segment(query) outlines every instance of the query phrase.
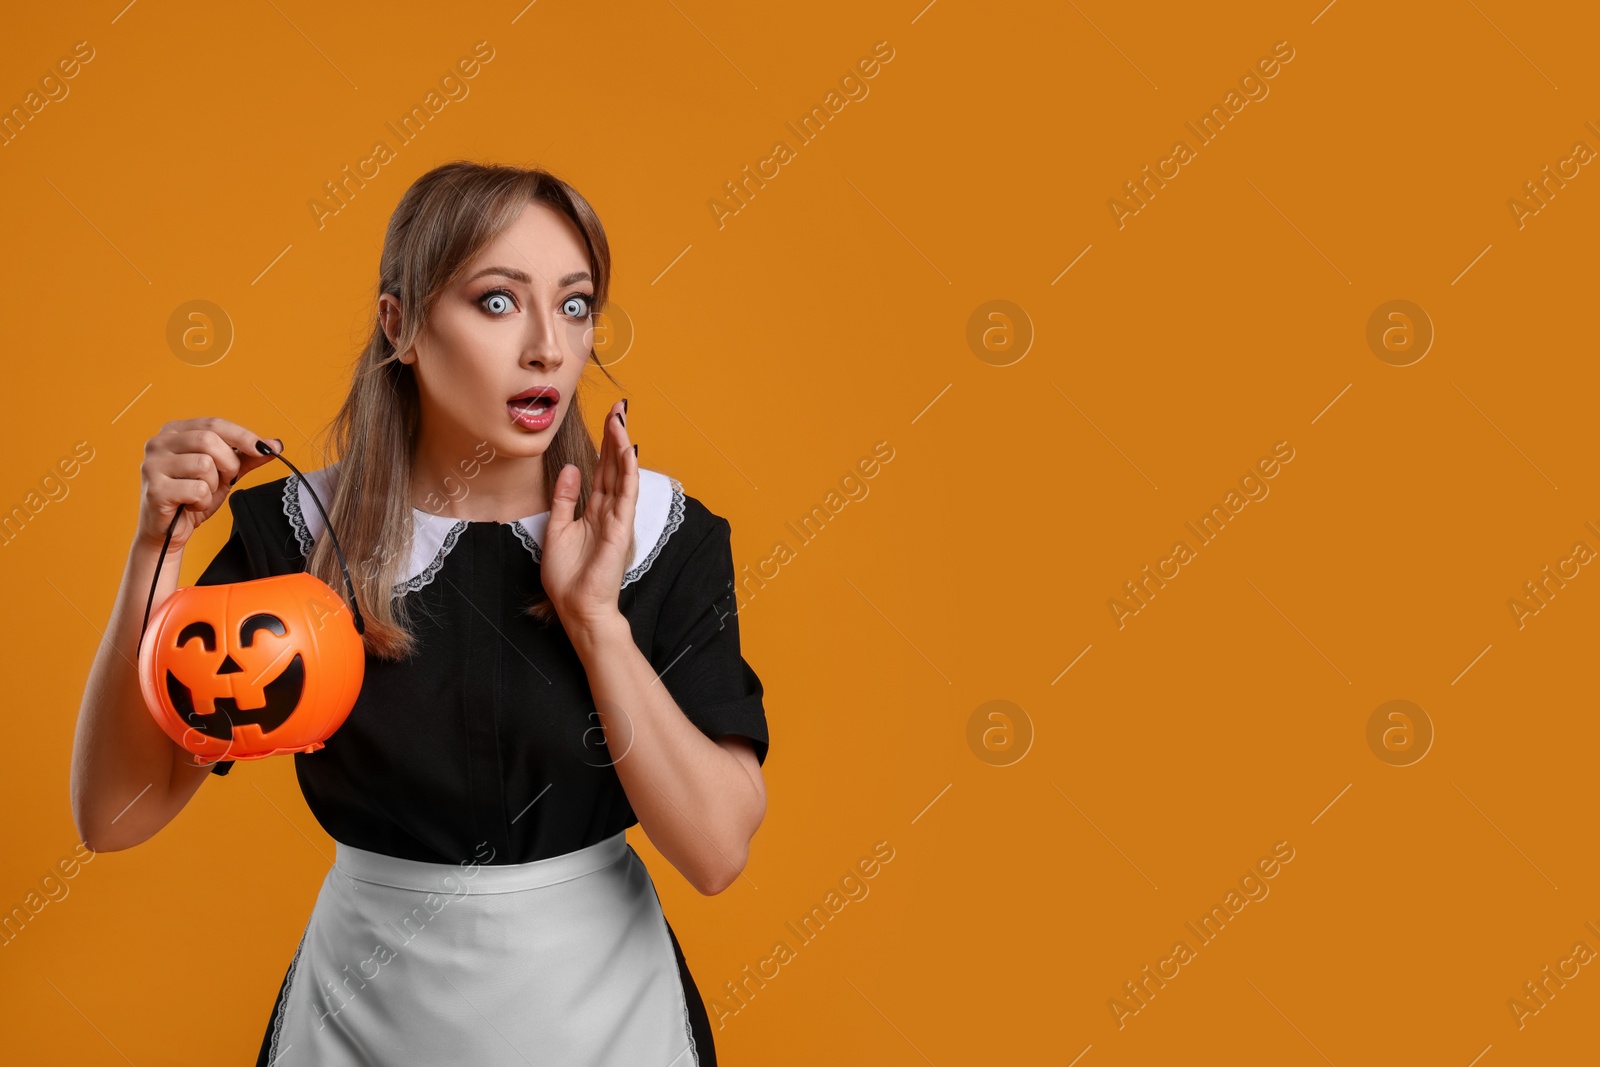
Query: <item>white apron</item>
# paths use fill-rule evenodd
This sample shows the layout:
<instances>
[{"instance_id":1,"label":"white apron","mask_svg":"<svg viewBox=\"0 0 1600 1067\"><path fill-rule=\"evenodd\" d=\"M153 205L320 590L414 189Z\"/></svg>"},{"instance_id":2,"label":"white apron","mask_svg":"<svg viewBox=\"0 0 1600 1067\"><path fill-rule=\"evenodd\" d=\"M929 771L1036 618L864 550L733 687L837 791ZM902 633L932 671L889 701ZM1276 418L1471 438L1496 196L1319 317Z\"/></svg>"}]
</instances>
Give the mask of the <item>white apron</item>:
<instances>
[{"instance_id":1,"label":"white apron","mask_svg":"<svg viewBox=\"0 0 1600 1067\"><path fill-rule=\"evenodd\" d=\"M698 1067L685 994L659 898L643 862L621 833L567 854L522 864L437 864L396 858L339 844L287 976L270 1035L268 1062L275 1067L336 1067L420 1065Z\"/></svg>"}]
</instances>

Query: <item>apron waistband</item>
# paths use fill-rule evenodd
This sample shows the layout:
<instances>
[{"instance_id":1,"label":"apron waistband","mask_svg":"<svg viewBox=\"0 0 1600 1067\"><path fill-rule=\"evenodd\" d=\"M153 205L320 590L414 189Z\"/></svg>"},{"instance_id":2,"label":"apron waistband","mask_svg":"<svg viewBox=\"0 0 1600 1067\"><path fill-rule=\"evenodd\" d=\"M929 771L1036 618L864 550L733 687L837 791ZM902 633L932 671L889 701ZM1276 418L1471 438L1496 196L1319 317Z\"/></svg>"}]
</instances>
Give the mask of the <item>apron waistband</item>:
<instances>
[{"instance_id":1,"label":"apron waistband","mask_svg":"<svg viewBox=\"0 0 1600 1067\"><path fill-rule=\"evenodd\" d=\"M365 850L336 841L335 869L353 879L406 890L454 895L513 892L551 885L593 873L619 860L629 848L624 830L599 842L561 855L519 864L485 864L472 861L450 864L405 859Z\"/></svg>"}]
</instances>

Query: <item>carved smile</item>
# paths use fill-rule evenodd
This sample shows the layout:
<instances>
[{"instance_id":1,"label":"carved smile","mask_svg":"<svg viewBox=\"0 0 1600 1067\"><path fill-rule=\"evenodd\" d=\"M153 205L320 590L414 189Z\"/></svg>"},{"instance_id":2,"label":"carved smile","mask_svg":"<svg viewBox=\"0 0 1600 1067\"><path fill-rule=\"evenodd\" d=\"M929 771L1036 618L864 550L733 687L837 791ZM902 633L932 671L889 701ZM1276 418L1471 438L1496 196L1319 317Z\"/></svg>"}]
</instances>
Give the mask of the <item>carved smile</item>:
<instances>
[{"instance_id":1,"label":"carved smile","mask_svg":"<svg viewBox=\"0 0 1600 1067\"><path fill-rule=\"evenodd\" d=\"M201 734L224 741L232 741L234 728L254 724L264 735L280 727L299 706L305 683L305 670L302 656L297 652L289 665L273 680L262 687L267 702L260 708L240 710L235 697L216 697L213 702L214 710L209 713L199 712L195 706L192 691L168 669L166 678L168 695L172 705L182 719ZM241 668L228 656L217 674L239 673Z\"/></svg>"}]
</instances>

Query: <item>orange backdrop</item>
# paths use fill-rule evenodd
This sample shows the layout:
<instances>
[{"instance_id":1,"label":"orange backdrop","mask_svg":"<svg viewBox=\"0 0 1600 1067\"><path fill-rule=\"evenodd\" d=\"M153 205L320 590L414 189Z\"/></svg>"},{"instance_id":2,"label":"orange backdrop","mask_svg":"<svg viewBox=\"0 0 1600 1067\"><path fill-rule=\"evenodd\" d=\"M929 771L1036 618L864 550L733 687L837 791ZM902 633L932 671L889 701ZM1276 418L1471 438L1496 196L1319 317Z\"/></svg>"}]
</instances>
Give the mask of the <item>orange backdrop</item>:
<instances>
[{"instance_id":1,"label":"orange backdrop","mask_svg":"<svg viewBox=\"0 0 1600 1067\"><path fill-rule=\"evenodd\" d=\"M0 41L6 358L3 552L9 677L0 907L27 915L0 949L0 1038L9 1061L164 1064L249 1062L334 848L302 802L288 758L240 765L143 846L82 861L66 796L74 717L134 530L142 443L167 420L216 414L273 437L311 467L362 335L387 214L412 178L454 156L547 166L582 189L603 216L618 260L607 342L642 456L733 522L746 654L768 688L770 809L743 879L702 898L635 832L713 1015L724 1063L1173 1063L1375 1064L1536 1065L1592 1057L1600 1003L1600 862L1593 848L1594 632L1600 617L1600 477L1590 470L1600 82L1591 53L1600 18L1581 4L1296 2L1217 5L822 3L782 10L720 2L456 5L170 5L113 1L12 11ZM224 518L201 531L182 568L189 583L228 535ZM618 394L595 375L590 419Z\"/></svg>"}]
</instances>

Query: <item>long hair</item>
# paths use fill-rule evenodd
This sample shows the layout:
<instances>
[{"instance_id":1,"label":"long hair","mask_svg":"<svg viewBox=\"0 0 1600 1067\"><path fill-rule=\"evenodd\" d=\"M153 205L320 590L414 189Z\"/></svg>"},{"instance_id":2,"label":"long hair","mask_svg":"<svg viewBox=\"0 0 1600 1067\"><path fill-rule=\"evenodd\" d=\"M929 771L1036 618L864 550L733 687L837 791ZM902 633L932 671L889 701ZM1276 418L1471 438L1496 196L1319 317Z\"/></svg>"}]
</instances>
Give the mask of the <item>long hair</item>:
<instances>
[{"instance_id":1,"label":"long hair","mask_svg":"<svg viewBox=\"0 0 1600 1067\"><path fill-rule=\"evenodd\" d=\"M607 304L611 269L610 251L604 229L590 204L571 186L542 169L454 160L426 172L407 189L390 218L381 254L377 293L395 296L402 308L397 343L392 344L374 315L372 331L354 365L349 393L326 431L339 467L332 501L323 500L347 558L366 625L364 640L367 652L384 659L401 659L415 651L409 597L393 595L411 551L413 454L422 414L414 368L396 358L417 340L437 299L476 255L534 201L548 205L572 221L586 242L595 290L594 314ZM551 491L564 464L576 464L582 475L574 517L584 515L598 464L598 450L581 417L581 382L543 457L544 481ZM319 537L305 569L337 590L345 587L331 538ZM523 609L547 624L557 617L542 589ZM615 384L590 347L588 358Z\"/></svg>"}]
</instances>

